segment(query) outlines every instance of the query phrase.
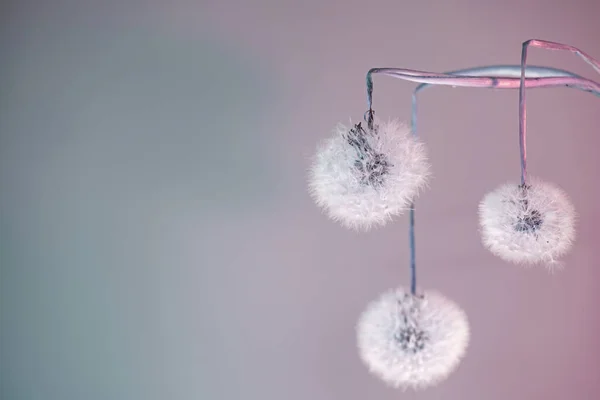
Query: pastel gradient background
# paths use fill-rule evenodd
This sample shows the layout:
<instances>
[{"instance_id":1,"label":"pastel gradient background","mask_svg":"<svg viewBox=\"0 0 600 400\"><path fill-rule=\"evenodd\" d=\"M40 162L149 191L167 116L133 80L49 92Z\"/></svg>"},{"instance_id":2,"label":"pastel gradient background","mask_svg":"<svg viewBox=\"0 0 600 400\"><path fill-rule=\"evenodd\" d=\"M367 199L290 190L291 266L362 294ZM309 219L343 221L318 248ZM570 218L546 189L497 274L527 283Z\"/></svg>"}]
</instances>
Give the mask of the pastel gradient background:
<instances>
[{"instance_id":1,"label":"pastel gradient background","mask_svg":"<svg viewBox=\"0 0 600 400\"><path fill-rule=\"evenodd\" d=\"M347 231L321 214L306 192L306 171L317 144L337 122L360 118L366 109L364 75L373 66L393 66L441 72L480 65L519 63L521 42L532 37L573 44L600 58L600 1L550 1L249 0L136 2L132 1L3 1L0 10L0 399L5 400L160 400L281 399L552 400L600 398L600 293L599 98L566 88L528 91L529 172L564 187L579 212L578 239L563 271L552 276L541 268L525 269L501 262L482 247L478 233L477 206L484 194L507 180L518 181L517 91L439 88L422 93L420 105L420 132L429 146L435 179L417 204L418 286L438 289L464 307L472 325L472 343L460 368L442 385L422 392L396 392L368 374L355 352L355 322L366 304L384 290L408 282L407 216L365 235ZM412 83L376 76L374 99L378 116L409 118ZM532 49L530 63L568 69L597 80L599 76L575 55Z\"/></svg>"}]
</instances>

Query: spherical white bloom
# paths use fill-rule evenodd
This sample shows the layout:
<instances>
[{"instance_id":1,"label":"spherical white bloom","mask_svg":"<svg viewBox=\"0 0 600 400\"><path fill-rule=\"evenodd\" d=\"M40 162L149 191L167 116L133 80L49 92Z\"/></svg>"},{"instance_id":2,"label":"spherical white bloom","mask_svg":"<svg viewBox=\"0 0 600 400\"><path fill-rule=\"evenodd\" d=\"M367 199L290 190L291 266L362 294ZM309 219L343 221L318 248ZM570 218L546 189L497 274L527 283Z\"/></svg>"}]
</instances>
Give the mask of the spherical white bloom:
<instances>
[{"instance_id":1,"label":"spherical white bloom","mask_svg":"<svg viewBox=\"0 0 600 400\"><path fill-rule=\"evenodd\" d=\"M369 129L367 125L358 124L351 128L338 125L333 136L320 144L309 174L309 190L316 203L327 212L328 216L349 228L359 230L368 230L374 225L384 225L394 216L402 213L409 207L412 200L427 183L430 173L424 144L414 137L407 126L396 120L382 122L375 119L374 129Z\"/></svg>"},{"instance_id":2,"label":"spherical white bloom","mask_svg":"<svg viewBox=\"0 0 600 400\"><path fill-rule=\"evenodd\" d=\"M436 292L427 292L423 295L413 295L400 288L384 293L378 300L371 303L361 316L357 325L358 347L360 356L371 372L393 387L406 389L410 387L417 389L434 385L444 380L458 366L466 351L470 337L470 330L466 315L457 305Z\"/></svg>"},{"instance_id":3,"label":"spherical white bloom","mask_svg":"<svg viewBox=\"0 0 600 400\"><path fill-rule=\"evenodd\" d=\"M575 238L575 210L567 196L561 189L551 184L536 180L525 186L517 184L505 184L485 196L479 205L479 217L483 244L494 254L507 261L519 264L528 264L545 263L552 269L557 269L557 258L565 254L571 247Z\"/></svg>"}]
</instances>

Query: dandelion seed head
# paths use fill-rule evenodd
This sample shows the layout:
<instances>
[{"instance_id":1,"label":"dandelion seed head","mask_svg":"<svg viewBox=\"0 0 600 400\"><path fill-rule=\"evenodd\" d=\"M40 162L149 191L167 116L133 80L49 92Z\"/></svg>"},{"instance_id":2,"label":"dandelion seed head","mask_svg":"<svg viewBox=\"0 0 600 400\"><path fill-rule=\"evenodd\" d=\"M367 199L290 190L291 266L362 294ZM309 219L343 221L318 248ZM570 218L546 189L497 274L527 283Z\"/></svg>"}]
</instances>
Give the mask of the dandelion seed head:
<instances>
[{"instance_id":1,"label":"dandelion seed head","mask_svg":"<svg viewBox=\"0 0 600 400\"><path fill-rule=\"evenodd\" d=\"M409 127L394 119L383 123L376 118L372 129L367 125L357 124L350 128L340 124L336 127L334 135L320 144L309 172L309 191L318 206L322 208L330 218L351 229L367 231L374 226L384 225L394 217L401 214L409 208L411 202L427 184L430 174L429 165L424 144L411 135Z\"/></svg>"},{"instance_id":2,"label":"dandelion seed head","mask_svg":"<svg viewBox=\"0 0 600 400\"><path fill-rule=\"evenodd\" d=\"M485 196L479 205L479 219L483 244L494 254L506 261L527 265L543 263L551 270L561 269L557 259L567 253L571 248L575 238L575 210L567 196L561 189L551 184L538 180L532 180L529 185L505 184Z\"/></svg>"},{"instance_id":3,"label":"dandelion seed head","mask_svg":"<svg viewBox=\"0 0 600 400\"><path fill-rule=\"evenodd\" d=\"M392 387L405 389L409 388L420 389L438 384L445 379L456 369L466 352L470 336L469 324L465 313L455 304L436 292L428 292L423 295L413 295L400 288L383 293L380 298L370 304L360 317L357 326L359 356L371 372Z\"/></svg>"}]
</instances>

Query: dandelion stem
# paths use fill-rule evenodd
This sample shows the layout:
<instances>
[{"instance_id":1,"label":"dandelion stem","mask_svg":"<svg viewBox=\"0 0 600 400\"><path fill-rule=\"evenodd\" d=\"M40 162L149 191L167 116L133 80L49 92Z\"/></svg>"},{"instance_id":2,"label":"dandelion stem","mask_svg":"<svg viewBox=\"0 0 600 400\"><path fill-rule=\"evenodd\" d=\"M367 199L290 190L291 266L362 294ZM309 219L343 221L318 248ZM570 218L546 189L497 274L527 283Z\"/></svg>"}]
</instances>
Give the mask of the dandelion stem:
<instances>
[{"instance_id":1,"label":"dandelion stem","mask_svg":"<svg viewBox=\"0 0 600 400\"><path fill-rule=\"evenodd\" d=\"M520 82L519 91L519 139L521 170L521 185L526 187L527 181L526 143L526 95L525 93L526 85L524 84L528 50L529 46L537 47L552 50L564 50L573 52L579 56L587 63L593 67L596 71L600 73L600 62L582 51L572 46L559 43L534 39L522 43L521 66Z\"/></svg>"},{"instance_id":2,"label":"dandelion stem","mask_svg":"<svg viewBox=\"0 0 600 400\"><path fill-rule=\"evenodd\" d=\"M527 46L524 42L522 49L521 62L521 72L519 90L519 139L520 157L521 179L521 186L525 187L527 179L526 146L526 109L525 82L525 77L527 54Z\"/></svg>"},{"instance_id":3,"label":"dandelion stem","mask_svg":"<svg viewBox=\"0 0 600 400\"><path fill-rule=\"evenodd\" d=\"M416 295L416 256L415 233L415 212L414 201L410 207L409 235L410 255L410 262L411 284L411 294Z\"/></svg>"},{"instance_id":4,"label":"dandelion stem","mask_svg":"<svg viewBox=\"0 0 600 400\"><path fill-rule=\"evenodd\" d=\"M580 57L588 64L594 68L596 72L600 73L600 61L597 60L581 50L573 46L568 45L555 42L548 41L536 39L531 39L523 43L525 47L529 46L541 48L549 50L562 50L569 51L574 53Z\"/></svg>"}]
</instances>

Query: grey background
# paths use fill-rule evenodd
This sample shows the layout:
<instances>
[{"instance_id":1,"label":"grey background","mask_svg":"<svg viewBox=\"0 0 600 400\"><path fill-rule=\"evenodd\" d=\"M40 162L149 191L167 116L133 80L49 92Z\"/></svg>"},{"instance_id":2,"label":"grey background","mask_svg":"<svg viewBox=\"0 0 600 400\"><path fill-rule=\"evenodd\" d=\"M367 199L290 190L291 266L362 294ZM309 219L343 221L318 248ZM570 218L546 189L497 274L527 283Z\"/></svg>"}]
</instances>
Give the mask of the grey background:
<instances>
[{"instance_id":1,"label":"grey background","mask_svg":"<svg viewBox=\"0 0 600 400\"><path fill-rule=\"evenodd\" d=\"M435 179L417 204L417 239L419 287L439 289L466 309L472 325L472 341L462 366L443 384L423 392L396 392L369 375L356 354L354 324L366 303L388 288L408 283L407 216L368 234L352 233L324 218L306 193L306 170L317 144L337 122L360 118L365 110L364 73L373 66L395 66L439 72L478 65L519 63L521 41L535 37L573 44L600 58L600 3L593 1L449 1L261 0L130 2L4 1L0 13L0 394L1 400L131 399L432 399L491 400L591 399L600 398L600 317L595 306L600 299L598 154L600 101L591 95L567 89L546 89L528 92L529 173L560 185L570 194L579 214L578 240L562 272L552 275L540 268L525 269L504 263L482 248L477 230L476 207L483 195L505 181L518 179L517 92L439 88L422 93L420 107L420 131L429 148ZM375 107L379 116L409 118L412 83L376 76ZM571 54L531 50L531 63L568 69L597 80L593 70Z\"/></svg>"}]
</instances>

